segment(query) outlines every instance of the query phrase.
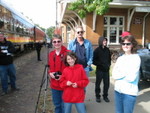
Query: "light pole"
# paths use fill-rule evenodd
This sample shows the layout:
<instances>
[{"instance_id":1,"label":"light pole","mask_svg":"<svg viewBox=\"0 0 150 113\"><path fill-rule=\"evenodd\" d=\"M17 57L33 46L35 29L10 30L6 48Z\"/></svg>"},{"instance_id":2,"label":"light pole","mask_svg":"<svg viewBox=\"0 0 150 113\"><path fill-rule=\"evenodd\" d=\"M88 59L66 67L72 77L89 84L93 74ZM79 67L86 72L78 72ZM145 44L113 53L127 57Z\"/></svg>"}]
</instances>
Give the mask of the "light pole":
<instances>
[{"instance_id":1,"label":"light pole","mask_svg":"<svg viewBox=\"0 0 150 113\"><path fill-rule=\"evenodd\" d=\"M56 29L57 27L57 23L58 25L57 20L57 7L58 9L57 4L57 0L56 1Z\"/></svg>"}]
</instances>

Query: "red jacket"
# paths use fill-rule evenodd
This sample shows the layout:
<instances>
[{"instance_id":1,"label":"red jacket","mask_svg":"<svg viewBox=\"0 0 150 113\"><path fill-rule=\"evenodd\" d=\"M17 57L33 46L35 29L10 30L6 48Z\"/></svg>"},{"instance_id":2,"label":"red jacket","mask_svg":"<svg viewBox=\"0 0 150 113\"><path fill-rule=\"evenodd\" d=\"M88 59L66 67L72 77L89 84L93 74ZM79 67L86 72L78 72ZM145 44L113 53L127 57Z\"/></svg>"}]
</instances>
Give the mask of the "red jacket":
<instances>
[{"instance_id":1,"label":"red jacket","mask_svg":"<svg viewBox=\"0 0 150 113\"><path fill-rule=\"evenodd\" d=\"M58 55L57 56L55 50L54 50L49 53L49 62L48 63L50 67L49 73L52 72L58 72L58 71L62 72L66 66L65 67L64 61L63 61L65 56L69 50L67 50L67 48L63 46L61 48L60 54ZM56 80L52 78L50 80L50 86L52 89L61 90L63 89L60 87L59 80Z\"/></svg>"},{"instance_id":2,"label":"red jacket","mask_svg":"<svg viewBox=\"0 0 150 113\"><path fill-rule=\"evenodd\" d=\"M78 64L74 65L76 66L70 67L66 67L63 72L62 76L60 80L60 86L64 89L63 94L63 98L64 102L69 103L83 103L85 98L85 95L84 88L88 85L89 81L87 77L84 69L82 65ZM77 85L77 88L73 88L72 86L68 86L66 85L67 81L72 81L70 82L75 83L76 81Z\"/></svg>"}]
</instances>

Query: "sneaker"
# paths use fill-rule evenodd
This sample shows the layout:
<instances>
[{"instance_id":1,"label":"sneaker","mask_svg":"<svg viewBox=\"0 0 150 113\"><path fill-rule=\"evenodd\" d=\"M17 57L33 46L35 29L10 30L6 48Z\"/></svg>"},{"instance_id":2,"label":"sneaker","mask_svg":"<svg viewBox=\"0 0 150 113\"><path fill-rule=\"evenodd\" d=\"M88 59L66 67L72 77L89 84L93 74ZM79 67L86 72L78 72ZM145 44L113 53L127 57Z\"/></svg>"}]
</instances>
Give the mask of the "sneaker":
<instances>
[{"instance_id":1,"label":"sneaker","mask_svg":"<svg viewBox=\"0 0 150 113\"><path fill-rule=\"evenodd\" d=\"M96 98L96 102L100 103L101 101L101 99L100 98Z\"/></svg>"},{"instance_id":2,"label":"sneaker","mask_svg":"<svg viewBox=\"0 0 150 113\"><path fill-rule=\"evenodd\" d=\"M3 92L2 91L1 96L7 95L9 93L7 92Z\"/></svg>"},{"instance_id":3,"label":"sneaker","mask_svg":"<svg viewBox=\"0 0 150 113\"><path fill-rule=\"evenodd\" d=\"M106 96L104 99L105 102L110 102L110 101Z\"/></svg>"}]
</instances>

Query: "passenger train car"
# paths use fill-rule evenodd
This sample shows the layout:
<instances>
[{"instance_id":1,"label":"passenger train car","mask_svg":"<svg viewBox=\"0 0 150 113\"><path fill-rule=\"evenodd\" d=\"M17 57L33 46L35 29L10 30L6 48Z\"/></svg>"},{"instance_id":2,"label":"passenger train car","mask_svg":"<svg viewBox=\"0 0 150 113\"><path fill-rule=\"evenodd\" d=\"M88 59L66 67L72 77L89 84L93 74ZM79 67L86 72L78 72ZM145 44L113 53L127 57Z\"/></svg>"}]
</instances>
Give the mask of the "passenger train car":
<instances>
[{"instance_id":1,"label":"passenger train car","mask_svg":"<svg viewBox=\"0 0 150 113\"><path fill-rule=\"evenodd\" d=\"M43 31L39 28L32 23L34 22L32 22L22 14L17 11L11 6L3 0L0 0L0 32L4 34L7 40L11 41L14 44L17 51L18 52L25 51L23 50L33 49L34 47L35 42L40 41L40 42L44 42L45 38L46 35L44 31Z\"/></svg>"}]
</instances>

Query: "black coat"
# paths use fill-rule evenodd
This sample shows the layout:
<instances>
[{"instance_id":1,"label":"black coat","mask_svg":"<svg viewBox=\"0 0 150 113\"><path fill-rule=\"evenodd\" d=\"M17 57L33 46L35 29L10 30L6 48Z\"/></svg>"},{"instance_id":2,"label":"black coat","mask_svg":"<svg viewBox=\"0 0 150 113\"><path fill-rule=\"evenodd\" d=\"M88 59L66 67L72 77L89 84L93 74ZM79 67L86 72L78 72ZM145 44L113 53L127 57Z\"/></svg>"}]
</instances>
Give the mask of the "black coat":
<instances>
[{"instance_id":1,"label":"black coat","mask_svg":"<svg viewBox=\"0 0 150 113\"><path fill-rule=\"evenodd\" d=\"M14 45L9 41L5 41L5 43L1 43L0 41L0 65L8 65L13 63L13 54L15 51ZM5 51L7 52L2 52Z\"/></svg>"},{"instance_id":2,"label":"black coat","mask_svg":"<svg viewBox=\"0 0 150 113\"><path fill-rule=\"evenodd\" d=\"M96 70L100 70L104 72L110 71L109 70L111 63L111 56L109 48L106 47L102 48L102 46L97 47L94 51L93 58L93 64L96 65Z\"/></svg>"},{"instance_id":3,"label":"black coat","mask_svg":"<svg viewBox=\"0 0 150 113\"><path fill-rule=\"evenodd\" d=\"M35 46L37 51L40 51L43 45L43 44L38 42L38 44L37 42Z\"/></svg>"}]
</instances>

